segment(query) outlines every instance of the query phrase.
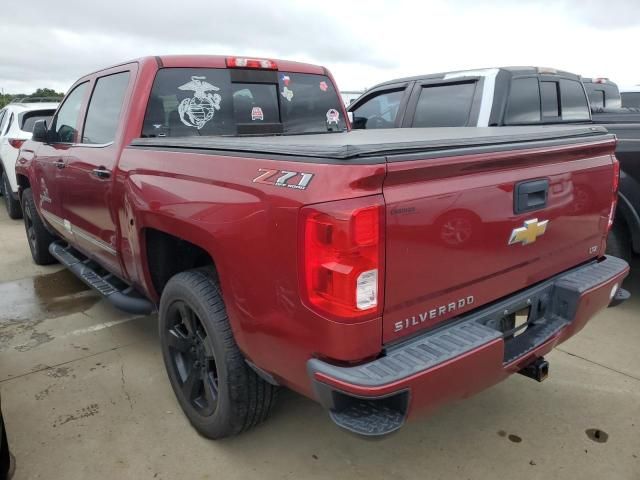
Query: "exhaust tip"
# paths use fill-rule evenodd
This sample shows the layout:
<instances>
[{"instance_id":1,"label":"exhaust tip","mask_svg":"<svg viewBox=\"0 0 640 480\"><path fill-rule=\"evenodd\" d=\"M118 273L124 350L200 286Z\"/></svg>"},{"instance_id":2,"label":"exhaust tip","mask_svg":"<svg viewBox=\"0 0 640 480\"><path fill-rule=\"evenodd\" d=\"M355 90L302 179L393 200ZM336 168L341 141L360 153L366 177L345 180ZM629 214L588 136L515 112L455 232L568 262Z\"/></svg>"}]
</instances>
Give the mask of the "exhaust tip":
<instances>
[{"instance_id":1,"label":"exhaust tip","mask_svg":"<svg viewBox=\"0 0 640 480\"><path fill-rule=\"evenodd\" d=\"M549 363L543 358L539 358L533 362L517 372L529 378L531 378L539 382L543 381L548 377L549 373Z\"/></svg>"}]
</instances>

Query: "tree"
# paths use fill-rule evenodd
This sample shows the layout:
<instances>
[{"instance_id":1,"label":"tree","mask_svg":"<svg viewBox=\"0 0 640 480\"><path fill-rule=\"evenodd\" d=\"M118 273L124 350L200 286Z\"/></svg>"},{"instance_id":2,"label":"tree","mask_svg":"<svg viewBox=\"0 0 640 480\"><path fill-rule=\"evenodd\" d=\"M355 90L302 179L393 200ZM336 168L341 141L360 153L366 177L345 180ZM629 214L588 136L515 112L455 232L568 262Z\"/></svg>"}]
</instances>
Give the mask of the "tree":
<instances>
[{"instance_id":1,"label":"tree","mask_svg":"<svg viewBox=\"0 0 640 480\"><path fill-rule=\"evenodd\" d=\"M47 88L38 88L36 91L30 94L4 94L0 95L0 108L2 108L8 104L13 100L17 98L42 98L42 97L60 100L64 97L64 93L57 92L53 89Z\"/></svg>"},{"instance_id":2,"label":"tree","mask_svg":"<svg viewBox=\"0 0 640 480\"><path fill-rule=\"evenodd\" d=\"M52 89L46 88L39 88L32 94L28 96L31 97L49 97L61 99L64 95L63 93L59 93Z\"/></svg>"}]
</instances>

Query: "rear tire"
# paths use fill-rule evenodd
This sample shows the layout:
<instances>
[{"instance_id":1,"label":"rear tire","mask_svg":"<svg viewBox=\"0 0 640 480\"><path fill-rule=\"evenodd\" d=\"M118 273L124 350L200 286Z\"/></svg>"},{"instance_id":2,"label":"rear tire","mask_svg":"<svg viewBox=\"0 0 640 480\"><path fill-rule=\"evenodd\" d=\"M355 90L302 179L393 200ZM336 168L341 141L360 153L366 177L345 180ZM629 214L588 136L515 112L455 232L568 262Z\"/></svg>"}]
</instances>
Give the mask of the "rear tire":
<instances>
[{"instance_id":1,"label":"rear tire","mask_svg":"<svg viewBox=\"0 0 640 480\"><path fill-rule=\"evenodd\" d=\"M45 227L36 209L31 189L26 189L22 195L22 202L23 216L27 238L34 262L38 265L47 265L56 263L56 259L50 254L48 249L50 244L56 239Z\"/></svg>"},{"instance_id":2,"label":"rear tire","mask_svg":"<svg viewBox=\"0 0 640 480\"><path fill-rule=\"evenodd\" d=\"M236 435L249 429L266 419L275 403L277 388L259 377L247 364L234 339L217 280L213 271L206 269L199 269L179 273L170 279L163 291L159 311L160 338L163 357L171 385L182 408L193 427L203 436L213 439Z\"/></svg>"},{"instance_id":3,"label":"rear tire","mask_svg":"<svg viewBox=\"0 0 640 480\"><path fill-rule=\"evenodd\" d=\"M608 236L606 254L616 257L621 258L630 263L632 258L632 250L629 232L624 222L616 221L613 226Z\"/></svg>"},{"instance_id":4,"label":"rear tire","mask_svg":"<svg viewBox=\"0 0 640 480\"><path fill-rule=\"evenodd\" d=\"M16 220L22 218L22 212L20 202L16 199L14 197L6 172L3 171L2 176L2 184L3 186L2 190L4 198L5 206L8 214L10 218Z\"/></svg>"}]
</instances>

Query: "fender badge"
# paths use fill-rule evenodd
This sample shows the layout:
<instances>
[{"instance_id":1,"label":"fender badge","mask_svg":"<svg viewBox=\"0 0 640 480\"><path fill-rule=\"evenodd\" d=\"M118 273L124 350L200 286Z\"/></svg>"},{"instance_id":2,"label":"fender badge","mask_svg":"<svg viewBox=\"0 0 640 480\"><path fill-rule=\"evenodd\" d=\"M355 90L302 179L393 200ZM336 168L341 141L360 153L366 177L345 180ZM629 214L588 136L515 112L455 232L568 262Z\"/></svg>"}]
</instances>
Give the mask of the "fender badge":
<instances>
[{"instance_id":1,"label":"fender badge","mask_svg":"<svg viewBox=\"0 0 640 480\"><path fill-rule=\"evenodd\" d=\"M537 238L545 233L549 223L549 220L540 221L536 218L525 221L523 227L513 229L508 244L511 245L518 243L526 245L536 242Z\"/></svg>"}]
</instances>

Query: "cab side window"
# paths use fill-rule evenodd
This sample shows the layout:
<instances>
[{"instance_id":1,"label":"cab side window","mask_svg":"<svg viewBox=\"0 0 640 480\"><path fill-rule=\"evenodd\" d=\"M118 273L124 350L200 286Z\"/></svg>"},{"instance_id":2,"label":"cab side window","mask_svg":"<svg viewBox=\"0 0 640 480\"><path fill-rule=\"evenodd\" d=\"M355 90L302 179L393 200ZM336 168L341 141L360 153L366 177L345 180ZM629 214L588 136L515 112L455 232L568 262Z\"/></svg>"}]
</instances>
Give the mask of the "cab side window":
<instances>
[{"instance_id":1,"label":"cab side window","mask_svg":"<svg viewBox=\"0 0 640 480\"><path fill-rule=\"evenodd\" d=\"M505 116L505 124L509 125L520 124L539 123L541 119L540 98L540 92L538 84L538 79L534 77L515 78L511 83L511 89L509 95L509 100Z\"/></svg>"},{"instance_id":2,"label":"cab side window","mask_svg":"<svg viewBox=\"0 0 640 480\"><path fill-rule=\"evenodd\" d=\"M68 94L53 121L51 130L54 132L56 141L60 143L73 143L77 141L79 126L79 116L86 90L90 83L86 82L79 85L72 91Z\"/></svg>"},{"instance_id":3,"label":"cab side window","mask_svg":"<svg viewBox=\"0 0 640 480\"><path fill-rule=\"evenodd\" d=\"M353 128L358 129L368 129L391 128L395 127L395 123L401 101L405 90L404 88L396 90L385 91L375 95L353 110Z\"/></svg>"},{"instance_id":4,"label":"cab side window","mask_svg":"<svg viewBox=\"0 0 640 480\"><path fill-rule=\"evenodd\" d=\"M96 83L88 107L82 139L82 143L103 145L114 141L119 121L124 99L128 86L130 73L128 71L99 78Z\"/></svg>"}]
</instances>

